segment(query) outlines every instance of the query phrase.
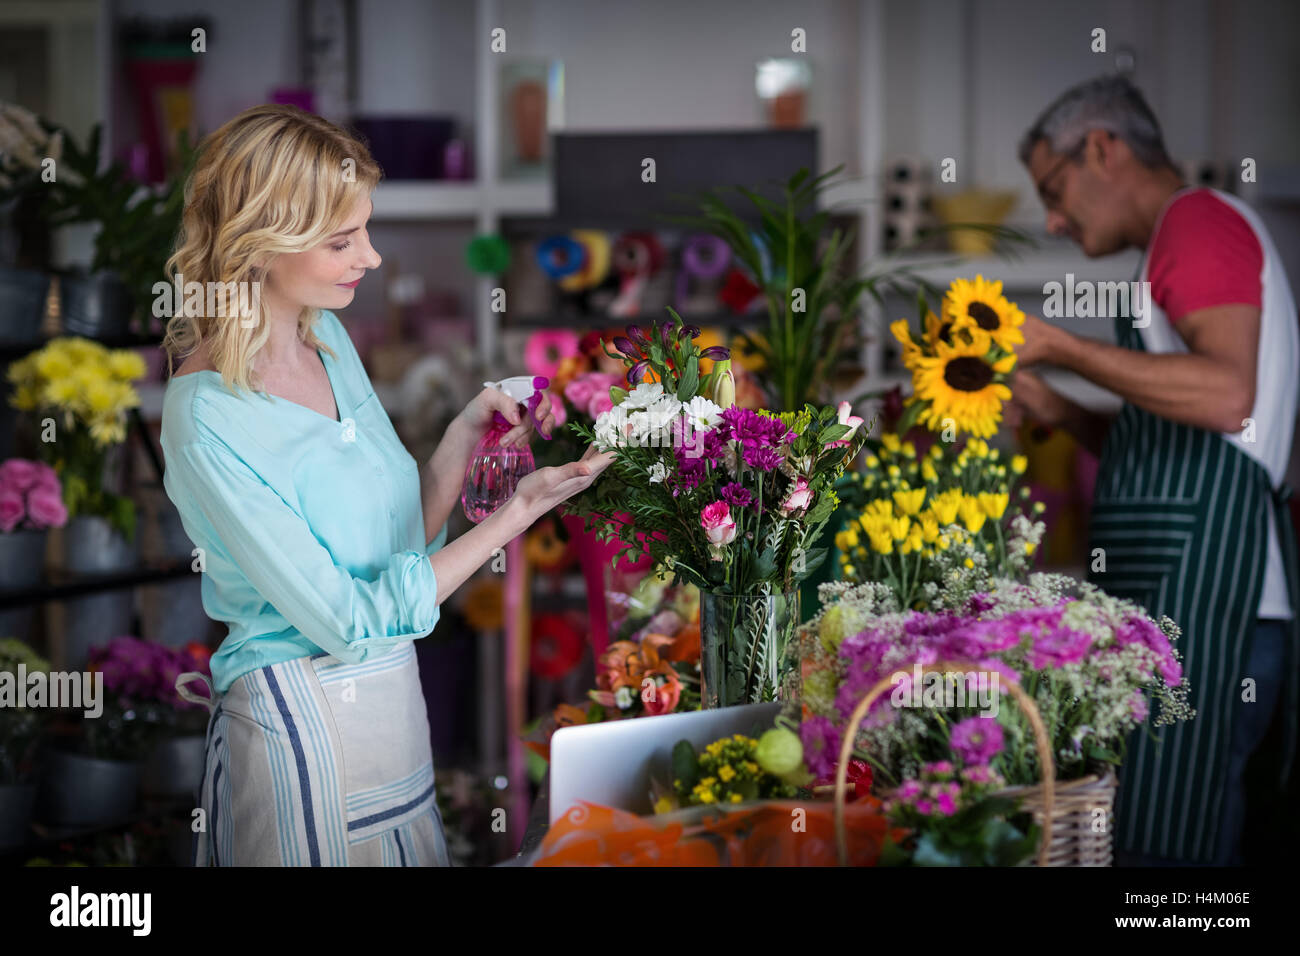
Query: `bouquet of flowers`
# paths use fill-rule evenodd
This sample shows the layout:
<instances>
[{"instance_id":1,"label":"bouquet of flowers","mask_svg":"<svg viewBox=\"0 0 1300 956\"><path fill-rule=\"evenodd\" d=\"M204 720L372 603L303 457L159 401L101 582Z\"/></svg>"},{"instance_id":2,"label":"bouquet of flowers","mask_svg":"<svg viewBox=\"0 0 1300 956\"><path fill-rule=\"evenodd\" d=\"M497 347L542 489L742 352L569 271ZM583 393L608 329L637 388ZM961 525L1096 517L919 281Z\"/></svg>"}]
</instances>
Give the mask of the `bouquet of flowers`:
<instances>
[{"instance_id":1,"label":"bouquet of flowers","mask_svg":"<svg viewBox=\"0 0 1300 956\"><path fill-rule=\"evenodd\" d=\"M693 341L700 331L674 317L648 334L634 327L613 342L625 364L630 390L611 388L612 408L599 416L593 428L574 427L600 449L616 451L616 458L598 482L572 508L607 540L617 537L634 558L644 553L702 591L703 676L706 706L775 698L789 666L782 663L789 635L797 624L797 585L826 558L825 550L811 547L839 501L833 485L864 445L865 431L848 405L780 414L736 408L727 348L698 349Z\"/></svg>"},{"instance_id":2,"label":"bouquet of flowers","mask_svg":"<svg viewBox=\"0 0 1300 956\"><path fill-rule=\"evenodd\" d=\"M904 401L894 429L871 441L865 472L850 475L841 485L847 513L846 526L835 536L842 577L850 581L887 581L904 607L926 608L944 586L954 566L984 566L1002 576L1022 577L1032 564L1044 531L1043 523L1032 521L1020 505L1029 497L1028 489L1015 487L1028 462L1021 454L1006 459L984 439L996 432L1003 402L1011 395L1003 381L1015 363L1014 345L1022 342L1023 313L1001 295L1000 282L987 283L981 275L972 282L958 278L946 293L940 318L927 310L924 335L915 336L904 318L891 326L904 348L903 359L913 376L913 394ZM925 448L926 435L913 442L906 437L917 423L940 435ZM959 433L972 434L958 445Z\"/></svg>"},{"instance_id":3,"label":"bouquet of flowers","mask_svg":"<svg viewBox=\"0 0 1300 956\"><path fill-rule=\"evenodd\" d=\"M62 527L66 522L68 514L63 502L61 485L55 470L42 462L13 458L0 463L0 532L9 533L20 530L37 530Z\"/></svg>"},{"instance_id":4,"label":"bouquet of flowers","mask_svg":"<svg viewBox=\"0 0 1300 956\"><path fill-rule=\"evenodd\" d=\"M1078 779L1099 765L1122 763L1124 740L1159 705L1156 727L1192 717L1180 656L1173 646L1181 632L1171 619L1152 621L1138 605L1062 575L1033 574L1027 583L991 578L985 568L960 570L929 611L904 610L888 585L832 583L822 586L827 608L805 627L809 663L801 696L805 715L801 729L808 765L815 774L833 773L847 719L869 689L889 677L895 686L869 710L855 743L859 755L873 763L877 781L895 787L919 777L925 764L946 760L963 769L987 764L1011 785L1036 785L1042 774L1027 718L1017 707L1001 707L1001 683L1016 682L1035 702L1050 735L1059 779ZM972 673L919 677L921 667L943 660L973 662Z\"/></svg>"},{"instance_id":5,"label":"bouquet of flowers","mask_svg":"<svg viewBox=\"0 0 1300 956\"><path fill-rule=\"evenodd\" d=\"M975 280L955 279L944 297L939 317L928 310L923 297L918 302L924 314L924 333L916 335L905 318L892 323L891 330L903 347L903 364L912 373L913 393L905 402L903 417L896 431L904 435L916 422L945 436L944 441L954 441L957 432L967 432L981 438L991 437L997 430L1003 403L1012 396L1005 382L1015 363L1014 345L1023 343L1024 314L1001 294L1001 281L988 282L978 275Z\"/></svg>"},{"instance_id":6,"label":"bouquet of flowers","mask_svg":"<svg viewBox=\"0 0 1300 956\"><path fill-rule=\"evenodd\" d=\"M210 650L194 641L182 649L175 649L131 636L120 636L92 650L88 664L89 671L102 673L107 698L103 715L98 719L85 721L86 745L90 755L108 759L129 760L141 759L160 738L177 733L203 733L208 715L203 705L184 700L176 693L175 682L180 674L190 671L209 673Z\"/></svg>"},{"instance_id":7,"label":"bouquet of flowers","mask_svg":"<svg viewBox=\"0 0 1300 956\"><path fill-rule=\"evenodd\" d=\"M81 337L58 338L9 367L8 377L15 390L10 403L19 410L33 412L38 420L52 418L49 426L42 424L41 450L63 481L64 502L69 515L89 514L105 518L126 537L132 536L136 516L131 499L102 487L107 451L126 440L126 411L141 404L133 383L145 374L144 360L133 350L113 350ZM53 434L47 438L43 432L48 426Z\"/></svg>"}]
</instances>

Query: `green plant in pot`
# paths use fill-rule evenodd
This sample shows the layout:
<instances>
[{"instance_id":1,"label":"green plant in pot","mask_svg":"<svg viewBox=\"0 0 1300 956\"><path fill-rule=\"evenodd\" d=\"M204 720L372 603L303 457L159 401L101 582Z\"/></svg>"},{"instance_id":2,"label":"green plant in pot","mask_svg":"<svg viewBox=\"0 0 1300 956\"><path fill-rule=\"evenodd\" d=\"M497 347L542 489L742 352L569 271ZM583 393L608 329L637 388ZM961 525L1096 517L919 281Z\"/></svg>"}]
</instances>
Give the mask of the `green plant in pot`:
<instances>
[{"instance_id":1,"label":"green plant in pot","mask_svg":"<svg viewBox=\"0 0 1300 956\"><path fill-rule=\"evenodd\" d=\"M49 663L24 642L11 638L0 639L0 849L26 843L35 794L33 758L49 712L26 705L26 691L32 675L43 675L48 679Z\"/></svg>"},{"instance_id":2,"label":"green plant in pot","mask_svg":"<svg viewBox=\"0 0 1300 956\"><path fill-rule=\"evenodd\" d=\"M64 330L99 338L125 335L133 318L138 334L152 335L153 285L166 279L165 263L173 248L180 225L184 199L183 189L196 155L186 131L179 134L176 169L162 186L147 186L132 179L123 165L117 161L100 170L101 126L95 126L84 149L64 131L64 160L59 164L57 186L51 193L48 205L49 221L54 227L90 222L98 227L94 241L94 255L88 272L71 272L60 281Z\"/></svg>"},{"instance_id":3,"label":"green plant in pot","mask_svg":"<svg viewBox=\"0 0 1300 956\"><path fill-rule=\"evenodd\" d=\"M36 115L16 104L0 103L0 341L29 342L39 337L48 287L49 230L44 211L53 167L62 157L63 132L42 121Z\"/></svg>"}]
</instances>

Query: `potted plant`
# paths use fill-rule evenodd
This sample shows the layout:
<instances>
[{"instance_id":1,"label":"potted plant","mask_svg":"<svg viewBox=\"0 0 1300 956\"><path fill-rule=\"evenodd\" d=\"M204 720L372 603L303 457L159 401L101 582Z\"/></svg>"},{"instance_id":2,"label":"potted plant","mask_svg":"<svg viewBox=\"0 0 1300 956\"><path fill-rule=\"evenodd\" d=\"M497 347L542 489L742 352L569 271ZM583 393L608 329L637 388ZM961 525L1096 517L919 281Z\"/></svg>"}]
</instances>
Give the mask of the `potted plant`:
<instances>
[{"instance_id":1,"label":"potted plant","mask_svg":"<svg viewBox=\"0 0 1300 956\"><path fill-rule=\"evenodd\" d=\"M62 498L61 484L53 468L43 462L11 457L0 464L0 581L6 589L25 589L39 585L43 571L48 528L63 528L68 516ZM32 615L32 608L17 608L0 612L0 634L28 639Z\"/></svg>"},{"instance_id":2,"label":"potted plant","mask_svg":"<svg viewBox=\"0 0 1300 956\"><path fill-rule=\"evenodd\" d=\"M66 569L75 573L99 573L131 566L136 561L135 508L132 499L111 489L109 477L114 453L126 438L126 412L141 401L132 383L143 376L146 365L137 353L130 350L112 350L84 338L58 338L10 366L9 377L14 386L13 407L30 413L41 440L36 444L41 456L52 465L62 481L64 501L70 519L63 536ZM66 604L65 666L80 667L90 646L130 628L134 596L127 590L74 599Z\"/></svg>"},{"instance_id":3,"label":"potted plant","mask_svg":"<svg viewBox=\"0 0 1300 956\"><path fill-rule=\"evenodd\" d=\"M155 796L172 797L190 795L197 801L204 768L206 733L210 711L204 705L182 699L176 691L175 682L180 674L191 672L210 676L211 649L200 643L192 641L179 649L148 643L149 656L156 679L153 683L152 692L159 718L159 737L144 766L141 783L142 793Z\"/></svg>"},{"instance_id":4,"label":"potted plant","mask_svg":"<svg viewBox=\"0 0 1300 956\"><path fill-rule=\"evenodd\" d=\"M19 684L32 674L49 674L49 664L22 641L11 638L0 639L0 849L23 845L27 839L35 794L32 758L44 721L42 712L26 706L16 695L13 701L6 699L8 694L17 692Z\"/></svg>"},{"instance_id":5,"label":"potted plant","mask_svg":"<svg viewBox=\"0 0 1300 956\"><path fill-rule=\"evenodd\" d=\"M96 715L83 713L80 717L80 733L71 747L50 747L44 755L38 803L41 819L46 823L68 826L93 826L119 822L128 817L136 804L143 764L164 734L170 704L161 700L160 683L165 677L166 662L160 660L162 648L131 636L119 636L92 650L88 667L96 682L102 681L101 711Z\"/></svg>"},{"instance_id":6,"label":"potted plant","mask_svg":"<svg viewBox=\"0 0 1300 956\"><path fill-rule=\"evenodd\" d=\"M136 182L118 161L100 170L101 126L95 126L84 149L64 130L63 153L57 188L50 193L48 216L53 227L89 222L97 226L90 270L73 270L60 277L60 295L64 331L96 338L119 338L127 334L134 316L138 334L152 334L153 284L166 279L165 266L180 226L184 200L183 187L196 155L185 133L180 135L176 173L158 188Z\"/></svg>"},{"instance_id":7,"label":"potted plant","mask_svg":"<svg viewBox=\"0 0 1300 956\"><path fill-rule=\"evenodd\" d=\"M43 213L45 200L51 189L49 160L57 164L62 156L63 134L20 106L0 103L0 340L25 343L38 340L50 280L44 269L48 255L48 224Z\"/></svg>"}]
</instances>

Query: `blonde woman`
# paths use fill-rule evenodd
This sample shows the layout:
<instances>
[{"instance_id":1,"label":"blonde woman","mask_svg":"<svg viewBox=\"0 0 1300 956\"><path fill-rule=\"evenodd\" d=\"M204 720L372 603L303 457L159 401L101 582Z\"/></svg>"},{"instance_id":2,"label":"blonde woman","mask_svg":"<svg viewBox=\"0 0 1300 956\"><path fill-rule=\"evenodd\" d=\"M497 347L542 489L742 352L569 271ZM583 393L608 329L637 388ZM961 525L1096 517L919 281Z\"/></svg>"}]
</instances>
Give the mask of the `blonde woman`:
<instances>
[{"instance_id":1,"label":"blonde woman","mask_svg":"<svg viewBox=\"0 0 1300 956\"><path fill-rule=\"evenodd\" d=\"M433 630L442 603L493 553L551 508L588 486L613 457L590 452L581 460L528 475L508 504L453 542L446 543L446 520L456 505L468 456L497 411L514 423L504 442L527 442L531 427L517 404L496 389L485 389L460 413L423 469L404 450L335 311L350 304L359 281L382 262L365 230L380 170L362 145L336 126L295 108L269 105L246 110L207 138L186 191L183 227L168 270L188 283L227 283L225 291L250 290L248 316L189 302L169 320L165 346L173 372L165 394L162 430L166 489L203 560L202 593L207 614L230 627L212 661L213 699L201 802L207 823L196 844L195 865L446 865L449 857L435 798L429 731L412 642ZM555 421L544 401L538 416L548 434Z\"/></svg>"}]
</instances>

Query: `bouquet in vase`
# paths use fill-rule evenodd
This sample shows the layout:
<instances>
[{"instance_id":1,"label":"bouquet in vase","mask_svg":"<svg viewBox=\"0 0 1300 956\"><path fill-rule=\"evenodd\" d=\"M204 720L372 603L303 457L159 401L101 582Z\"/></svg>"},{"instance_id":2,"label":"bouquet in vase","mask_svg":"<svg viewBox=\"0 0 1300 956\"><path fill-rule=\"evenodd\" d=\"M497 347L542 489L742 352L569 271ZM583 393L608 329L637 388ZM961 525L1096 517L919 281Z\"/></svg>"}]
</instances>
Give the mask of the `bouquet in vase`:
<instances>
[{"instance_id":1,"label":"bouquet in vase","mask_svg":"<svg viewBox=\"0 0 1300 956\"><path fill-rule=\"evenodd\" d=\"M701 591L702 702L706 708L783 697L798 663L786 651L799 620L797 587L827 556L813 544L839 502L833 485L863 447L866 431L848 404L779 414L736 407L728 349L718 346L700 350L695 343L700 331L669 310L674 318L646 331L632 325L612 343L627 368L627 388L610 388L612 407L599 415L593 427L574 427L599 449L616 451L615 461L589 492L570 506L607 540L617 537L634 558L643 553Z\"/></svg>"}]
</instances>

